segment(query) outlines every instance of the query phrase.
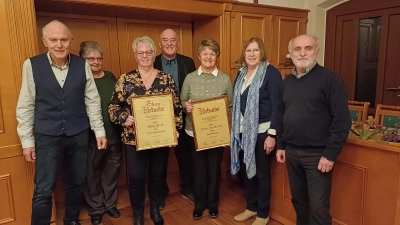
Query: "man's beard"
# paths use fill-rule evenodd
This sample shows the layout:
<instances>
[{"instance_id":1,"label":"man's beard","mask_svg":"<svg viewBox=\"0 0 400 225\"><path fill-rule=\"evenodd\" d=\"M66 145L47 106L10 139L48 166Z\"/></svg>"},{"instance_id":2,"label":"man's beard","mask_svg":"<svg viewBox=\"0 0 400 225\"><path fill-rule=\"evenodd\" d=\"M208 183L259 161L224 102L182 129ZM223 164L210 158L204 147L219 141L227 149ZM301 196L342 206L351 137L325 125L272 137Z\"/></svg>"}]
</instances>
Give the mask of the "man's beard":
<instances>
[{"instance_id":1,"label":"man's beard","mask_svg":"<svg viewBox=\"0 0 400 225\"><path fill-rule=\"evenodd\" d=\"M310 67L315 61L315 57L311 57L307 59L304 58L300 60L295 59L294 61L293 59L293 62L296 67L297 68L302 69L306 69Z\"/></svg>"}]
</instances>

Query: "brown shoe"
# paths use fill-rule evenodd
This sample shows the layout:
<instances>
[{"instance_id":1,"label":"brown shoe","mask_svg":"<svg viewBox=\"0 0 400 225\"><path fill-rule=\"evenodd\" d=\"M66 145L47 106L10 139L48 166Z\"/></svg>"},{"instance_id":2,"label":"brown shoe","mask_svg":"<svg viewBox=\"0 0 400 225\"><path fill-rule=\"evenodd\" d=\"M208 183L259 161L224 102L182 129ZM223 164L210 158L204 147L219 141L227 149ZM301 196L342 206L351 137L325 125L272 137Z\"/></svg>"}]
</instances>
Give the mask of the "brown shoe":
<instances>
[{"instance_id":1,"label":"brown shoe","mask_svg":"<svg viewBox=\"0 0 400 225\"><path fill-rule=\"evenodd\" d=\"M262 218L256 217L255 221L251 224L254 225L266 225L269 221L269 217L265 218Z\"/></svg>"},{"instance_id":2,"label":"brown shoe","mask_svg":"<svg viewBox=\"0 0 400 225\"><path fill-rule=\"evenodd\" d=\"M234 220L237 222L242 222L246 221L251 218L257 215L257 213L246 209L245 211L235 216L234 215Z\"/></svg>"}]
</instances>

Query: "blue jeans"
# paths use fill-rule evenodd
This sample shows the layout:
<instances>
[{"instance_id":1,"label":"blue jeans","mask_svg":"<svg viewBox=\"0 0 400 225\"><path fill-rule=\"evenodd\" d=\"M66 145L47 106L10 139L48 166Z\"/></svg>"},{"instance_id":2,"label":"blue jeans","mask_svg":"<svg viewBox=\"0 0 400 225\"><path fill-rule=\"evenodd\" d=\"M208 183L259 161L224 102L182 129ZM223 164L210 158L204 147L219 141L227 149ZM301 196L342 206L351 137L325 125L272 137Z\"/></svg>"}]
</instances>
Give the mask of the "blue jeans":
<instances>
[{"instance_id":1,"label":"blue jeans","mask_svg":"<svg viewBox=\"0 0 400 225\"><path fill-rule=\"evenodd\" d=\"M78 221L79 217L79 210L83 196L88 147L88 140L89 130L86 130L72 136L52 136L36 133L35 137L36 163L36 169L34 181L36 185L33 196L32 203L32 216L31 225L49 225L51 219L52 205L52 195L56 180L56 176L62 162L65 162L67 171L65 193L65 206L66 210L64 219L64 223L74 221Z\"/></svg>"}]
</instances>

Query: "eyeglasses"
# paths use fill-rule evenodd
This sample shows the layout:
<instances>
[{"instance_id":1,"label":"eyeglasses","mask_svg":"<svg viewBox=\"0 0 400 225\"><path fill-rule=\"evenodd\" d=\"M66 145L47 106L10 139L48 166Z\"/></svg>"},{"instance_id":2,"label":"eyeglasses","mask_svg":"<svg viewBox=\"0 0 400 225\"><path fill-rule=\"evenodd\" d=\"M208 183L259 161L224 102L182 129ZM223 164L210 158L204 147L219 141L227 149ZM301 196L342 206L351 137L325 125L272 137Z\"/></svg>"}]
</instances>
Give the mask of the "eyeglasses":
<instances>
[{"instance_id":1,"label":"eyeglasses","mask_svg":"<svg viewBox=\"0 0 400 225\"><path fill-rule=\"evenodd\" d=\"M252 49L247 49L246 51L245 49L245 54L248 55L253 54L251 53L256 54L260 53L260 50L258 49L254 49L250 50Z\"/></svg>"},{"instance_id":2,"label":"eyeglasses","mask_svg":"<svg viewBox=\"0 0 400 225\"><path fill-rule=\"evenodd\" d=\"M94 57L87 57L86 59L90 62L99 61L97 62L102 62L103 61L103 57L96 57L98 58Z\"/></svg>"},{"instance_id":3,"label":"eyeglasses","mask_svg":"<svg viewBox=\"0 0 400 225\"><path fill-rule=\"evenodd\" d=\"M153 51L151 50L147 51L141 52L136 52L137 56L139 57L143 57L144 55L149 56L151 56L153 53Z\"/></svg>"}]
</instances>

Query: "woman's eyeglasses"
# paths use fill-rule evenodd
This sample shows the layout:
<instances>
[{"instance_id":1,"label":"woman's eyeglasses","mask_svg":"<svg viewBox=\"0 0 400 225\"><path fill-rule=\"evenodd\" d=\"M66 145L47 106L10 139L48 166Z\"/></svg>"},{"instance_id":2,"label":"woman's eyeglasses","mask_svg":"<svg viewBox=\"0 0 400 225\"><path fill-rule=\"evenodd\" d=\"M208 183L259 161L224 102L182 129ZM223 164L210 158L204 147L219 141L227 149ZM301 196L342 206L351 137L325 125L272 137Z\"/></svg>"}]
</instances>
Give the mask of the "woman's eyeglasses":
<instances>
[{"instance_id":1,"label":"woman's eyeglasses","mask_svg":"<svg viewBox=\"0 0 400 225\"><path fill-rule=\"evenodd\" d=\"M87 57L86 59L90 62L98 61L99 62L103 61L103 57L96 57L98 58L92 57Z\"/></svg>"}]
</instances>

